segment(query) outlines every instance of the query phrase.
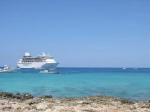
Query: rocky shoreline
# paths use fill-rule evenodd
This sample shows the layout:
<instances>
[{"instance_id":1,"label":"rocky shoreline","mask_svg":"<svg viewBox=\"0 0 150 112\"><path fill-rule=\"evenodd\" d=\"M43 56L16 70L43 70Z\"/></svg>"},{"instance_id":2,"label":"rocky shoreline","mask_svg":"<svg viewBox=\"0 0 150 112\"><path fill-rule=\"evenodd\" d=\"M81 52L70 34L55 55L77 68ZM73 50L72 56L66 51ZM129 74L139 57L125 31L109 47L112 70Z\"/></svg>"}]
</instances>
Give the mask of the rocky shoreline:
<instances>
[{"instance_id":1,"label":"rocky shoreline","mask_svg":"<svg viewBox=\"0 0 150 112\"><path fill-rule=\"evenodd\" d=\"M50 95L47 95L39 97L33 97L31 94L27 93L22 95L18 93L16 94L14 94L6 92L1 92L0 95L0 112L150 112L150 101L139 101L135 102L128 100L130 99L120 98L114 97L101 95L99 96L92 96L81 98L73 97L75 98L54 98Z\"/></svg>"}]
</instances>

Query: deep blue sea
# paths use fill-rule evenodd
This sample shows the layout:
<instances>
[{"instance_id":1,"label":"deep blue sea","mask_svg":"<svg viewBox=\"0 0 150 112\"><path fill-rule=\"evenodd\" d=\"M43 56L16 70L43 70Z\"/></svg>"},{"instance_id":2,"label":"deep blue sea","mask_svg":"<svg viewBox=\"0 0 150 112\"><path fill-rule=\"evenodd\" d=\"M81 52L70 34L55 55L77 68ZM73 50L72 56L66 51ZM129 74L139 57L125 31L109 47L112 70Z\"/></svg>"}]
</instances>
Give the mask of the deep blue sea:
<instances>
[{"instance_id":1,"label":"deep blue sea","mask_svg":"<svg viewBox=\"0 0 150 112\"><path fill-rule=\"evenodd\" d=\"M60 72L60 74L44 74L31 72L27 73L20 72L8 73L0 73L0 91L5 91L15 93L19 92L22 93L30 93L36 96L46 95L50 94L54 97L81 97L99 95L115 96L128 98L132 100L146 100L150 99L150 69L148 68L141 68L137 69L133 68L128 68L124 70L120 68L59 68L56 70Z\"/></svg>"}]
</instances>

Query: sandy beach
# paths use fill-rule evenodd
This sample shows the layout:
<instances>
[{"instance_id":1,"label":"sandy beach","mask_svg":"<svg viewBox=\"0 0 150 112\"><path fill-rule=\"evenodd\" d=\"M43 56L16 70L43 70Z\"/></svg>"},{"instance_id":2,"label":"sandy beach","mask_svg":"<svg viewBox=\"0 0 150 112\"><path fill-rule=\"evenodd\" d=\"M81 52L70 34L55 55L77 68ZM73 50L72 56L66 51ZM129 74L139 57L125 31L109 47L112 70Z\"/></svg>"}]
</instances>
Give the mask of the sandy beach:
<instances>
[{"instance_id":1,"label":"sandy beach","mask_svg":"<svg viewBox=\"0 0 150 112\"><path fill-rule=\"evenodd\" d=\"M0 112L150 112L150 101L139 101L133 102L127 99L114 97L99 95L101 96L92 96L81 98L52 98L52 96L48 96L34 97L30 94L26 94L22 95L18 93L19 94L14 94L5 92L1 92L0 95Z\"/></svg>"}]
</instances>

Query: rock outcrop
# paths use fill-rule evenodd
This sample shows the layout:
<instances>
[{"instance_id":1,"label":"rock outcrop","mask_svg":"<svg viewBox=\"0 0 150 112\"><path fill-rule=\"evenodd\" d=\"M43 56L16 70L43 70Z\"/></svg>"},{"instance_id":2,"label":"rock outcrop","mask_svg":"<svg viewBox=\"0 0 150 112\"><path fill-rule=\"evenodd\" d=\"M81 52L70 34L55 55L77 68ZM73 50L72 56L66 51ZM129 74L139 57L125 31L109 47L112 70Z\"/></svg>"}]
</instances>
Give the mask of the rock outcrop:
<instances>
[{"instance_id":1,"label":"rock outcrop","mask_svg":"<svg viewBox=\"0 0 150 112\"><path fill-rule=\"evenodd\" d=\"M25 100L34 98L31 94L27 93L26 93L22 95L20 93L14 94L7 92L0 92L0 98L7 99L12 99Z\"/></svg>"},{"instance_id":2,"label":"rock outcrop","mask_svg":"<svg viewBox=\"0 0 150 112\"><path fill-rule=\"evenodd\" d=\"M18 93L16 94L14 94L6 92L1 92L0 95L0 112L150 112L150 101L142 101L134 102L128 99L101 95L99 96L92 96L81 98L52 98L52 96L51 95L47 95L39 97L34 97L30 94L29 93L23 94L22 95Z\"/></svg>"}]
</instances>

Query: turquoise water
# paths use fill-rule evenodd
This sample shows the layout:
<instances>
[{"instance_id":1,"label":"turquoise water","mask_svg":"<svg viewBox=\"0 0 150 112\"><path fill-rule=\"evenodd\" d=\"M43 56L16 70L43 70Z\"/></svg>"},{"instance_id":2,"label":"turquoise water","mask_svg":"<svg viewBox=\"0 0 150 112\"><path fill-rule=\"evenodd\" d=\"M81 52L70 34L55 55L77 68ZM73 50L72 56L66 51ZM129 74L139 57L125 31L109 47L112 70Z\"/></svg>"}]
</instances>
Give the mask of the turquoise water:
<instances>
[{"instance_id":1,"label":"turquoise water","mask_svg":"<svg viewBox=\"0 0 150 112\"><path fill-rule=\"evenodd\" d=\"M129 98L133 100L146 100L150 99L150 69L129 69L123 70L119 68L58 68L59 73L61 74L51 74L29 73L23 73L19 72L13 73L0 73L0 91L4 91L16 93L18 92L23 93L29 92L35 96L39 96L49 94L55 97L80 97L98 95L104 94L103 95L122 97Z\"/></svg>"}]
</instances>

